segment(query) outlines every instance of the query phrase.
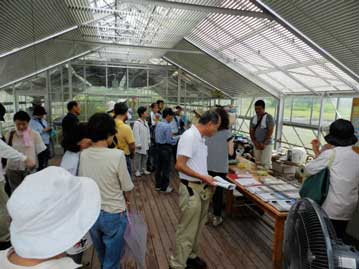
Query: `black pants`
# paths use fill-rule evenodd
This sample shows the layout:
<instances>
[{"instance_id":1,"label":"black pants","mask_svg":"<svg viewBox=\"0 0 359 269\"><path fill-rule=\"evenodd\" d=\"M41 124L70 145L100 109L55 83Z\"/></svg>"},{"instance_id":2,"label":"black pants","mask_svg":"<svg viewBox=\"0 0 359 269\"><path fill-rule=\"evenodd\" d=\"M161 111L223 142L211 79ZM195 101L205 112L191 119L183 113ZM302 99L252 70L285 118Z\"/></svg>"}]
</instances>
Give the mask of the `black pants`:
<instances>
[{"instance_id":1,"label":"black pants","mask_svg":"<svg viewBox=\"0 0 359 269\"><path fill-rule=\"evenodd\" d=\"M9 242L0 242L0 250L5 250L11 247L11 243Z\"/></svg>"},{"instance_id":2,"label":"black pants","mask_svg":"<svg viewBox=\"0 0 359 269\"><path fill-rule=\"evenodd\" d=\"M165 145L157 145L157 155L158 159L155 176L156 180L156 188L160 188L162 191L166 191L166 190L169 185L169 179L171 167L172 146L167 144Z\"/></svg>"},{"instance_id":3,"label":"black pants","mask_svg":"<svg viewBox=\"0 0 359 269\"><path fill-rule=\"evenodd\" d=\"M132 172L131 157L128 155L126 155L126 163L127 167L130 177L132 177Z\"/></svg>"},{"instance_id":4,"label":"black pants","mask_svg":"<svg viewBox=\"0 0 359 269\"><path fill-rule=\"evenodd\" d=\"M176 163L177 152L178 142L177 144L172 146L172 151L174 163Z\"/></svg>"},{"instance_id":5,"label":"black pants","mask_svg":"<svg viewBox=\"0 0 359 269\"><path fill-rule=\"evenodd\" d=\"M223 188L219 187L217 187L213 196L212 202L213 208L213 214L218 217L221 217L222 213L223 205ZM209 175L213 177L218 176L224 179L226 179L226 173L220 173L209 171L208 170Z\"/></svg>"},{"instance_id":6,"label":"black pants","mask_svg":"<svg viewBox=\"0 0 359 269\"><path fill-rule=\"evenodd\" d=\"M152 142L149 149L148 153L147 166L147 170L150 171L154 171L156 168L156 162L157 156L156 149L156 145L152 140Z\"/></svg>"},{"instance_id":7,"label":"black pants","mask_svg":"<svg viewBox=\"0 0 359 269\"><path fill-rule=\"evenodd\" d=\"M50 157L50 154L49 145L46 145L46 150L38 154L38 158L39 166L37 171L40 171L44 169L48 166L48 162Z\"/></svg>"},{"instance_id":8,"label":"black pants","mask_svg":"<svg viewBox=\"0 0 359 269\"><path fill-rule=\"evenodd\" d=\"M336 220L331 219L331 223L332 223L338 238L343 239L345 235L347 226L349 222L350 221Z\"/></svg>"}]
</instances>

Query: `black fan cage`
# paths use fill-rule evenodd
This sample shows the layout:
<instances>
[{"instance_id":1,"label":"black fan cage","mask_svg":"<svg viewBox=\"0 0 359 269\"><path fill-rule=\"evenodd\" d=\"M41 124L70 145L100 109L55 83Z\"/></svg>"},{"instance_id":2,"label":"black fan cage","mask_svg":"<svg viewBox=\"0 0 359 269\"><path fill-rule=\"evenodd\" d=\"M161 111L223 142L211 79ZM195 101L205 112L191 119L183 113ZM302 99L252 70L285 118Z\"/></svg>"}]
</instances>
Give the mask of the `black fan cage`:
<instances>
[{"instance_id":1,"label":"black fan cage","mask_svg":"<svg viewBox=\"0 0 359 269\"><path fill-rule=\"evenodd\" d=\"M331 240L335 240L336 236L333 228L327 215L316 203L309 199L305 198L306 199L299 200L291 209L288 216L285 229L284 255L285 259L285 268L292 269L334 269L334 258Z\"/></svg>"}]
</instances>

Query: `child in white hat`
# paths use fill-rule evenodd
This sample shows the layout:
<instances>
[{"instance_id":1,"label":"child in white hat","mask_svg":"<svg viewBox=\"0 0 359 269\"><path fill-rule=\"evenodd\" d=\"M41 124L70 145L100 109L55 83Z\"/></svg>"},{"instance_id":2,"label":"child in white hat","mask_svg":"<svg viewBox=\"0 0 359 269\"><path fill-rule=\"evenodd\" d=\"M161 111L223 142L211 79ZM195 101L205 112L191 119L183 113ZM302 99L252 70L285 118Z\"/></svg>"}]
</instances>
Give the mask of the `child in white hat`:
<instances>
[{"instance_id":1,"label":"child in white hat","mask_svg":"<svg viewBox=\"0 0 359 269\"><path fill-rule=\"evenodd\" d=\"M26 177L22 184L15 190L8 202L7 207L12 220L10 229L12 248L0 252L0 269L72 269L82 267L65 256L65 252L81 240L81 239L95 223L100 213L101 199L98 186L92 179L83 177L75 177L61 167L50 167Z\"/></svg>"}]
</instances>

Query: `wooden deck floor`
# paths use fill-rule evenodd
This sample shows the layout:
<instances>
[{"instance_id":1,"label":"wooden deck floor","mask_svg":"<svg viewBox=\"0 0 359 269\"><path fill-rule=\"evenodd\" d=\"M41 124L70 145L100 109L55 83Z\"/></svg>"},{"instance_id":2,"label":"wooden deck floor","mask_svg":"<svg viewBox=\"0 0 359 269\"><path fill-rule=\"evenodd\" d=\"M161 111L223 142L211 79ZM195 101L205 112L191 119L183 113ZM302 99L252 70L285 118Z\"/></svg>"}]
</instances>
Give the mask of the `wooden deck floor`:
<instances>
[{"instance_id":1,"label":"wooden deck floor","mask_svg":"<svg viewBox=\"0 0 359 269\"><path fill-rule=\"evenodd\" d=\"M200 255L207 261L210 269L234 269L271 268L271 253L273 233L272 224L266 216L260 217L252 213L247 213L251 210L244 210L242 214L237 216L225 218L225 222L219 227L215 228L207 225L204 230L201 242L201 251ZM165 194L159 193L154 190L153 176L146 176L134 179L135 187L132 204L135 210L144 215L148 226L148 238L146 262L147 269L168 269L168 257L173 253L175 242L175 229L179 218L178 195L178 189L179 181L176 175L172 175L172 179L171 185L175 188L175 192L171 194ZM83 261L91 263L87 269L99 269L100 267L94 251L91 249L85 253ZM132 269L137 267L128 262L123 268Z\"/></svg>"}]
</instances>

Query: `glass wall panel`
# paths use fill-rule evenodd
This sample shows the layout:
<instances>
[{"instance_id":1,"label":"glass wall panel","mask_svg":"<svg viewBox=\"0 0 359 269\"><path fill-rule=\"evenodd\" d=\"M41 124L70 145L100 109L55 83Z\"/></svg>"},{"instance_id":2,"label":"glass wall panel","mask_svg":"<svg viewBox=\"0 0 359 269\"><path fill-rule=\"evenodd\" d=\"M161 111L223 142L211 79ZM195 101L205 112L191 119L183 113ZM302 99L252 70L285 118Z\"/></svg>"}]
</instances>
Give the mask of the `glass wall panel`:
<instances>
[{"instance_id":1,"label":"glass wall panel","mask_svg":"<svg viewBox=\"0 0 359 269\"><path fill-rule=\"evenodd\" d=\"M86 79L93 87L97 86L98 87L106 87L106 67L92 66L86 66Z\"/></svg>"}]
</instances>

